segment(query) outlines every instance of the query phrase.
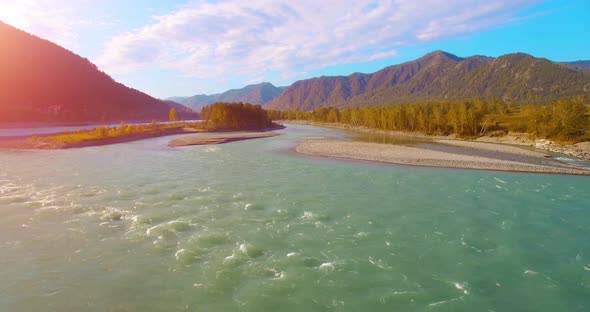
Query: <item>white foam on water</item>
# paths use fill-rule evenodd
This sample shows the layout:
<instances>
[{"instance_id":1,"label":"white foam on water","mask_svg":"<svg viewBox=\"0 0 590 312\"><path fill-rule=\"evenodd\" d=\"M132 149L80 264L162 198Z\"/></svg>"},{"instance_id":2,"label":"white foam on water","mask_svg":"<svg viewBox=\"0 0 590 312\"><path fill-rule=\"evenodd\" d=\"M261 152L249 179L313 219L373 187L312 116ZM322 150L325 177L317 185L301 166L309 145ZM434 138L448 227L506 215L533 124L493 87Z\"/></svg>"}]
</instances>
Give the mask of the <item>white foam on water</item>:
<instances>
[{"instance_id":1,"label":"white foam on water","mask_svg":"<svg viewBox=\"0 0 590 312\"><path fill-rule=\"evenodd\" d=\"M67 228L64 230L69 231L83 234L87 233L83 230L78 228Z\"/></svg>"},{"instance_id":2,"label":"white foam on water","mask_svg":"<svg viewBox=\"0 0 590 312\"><path fill-rule=\"evenodd\" d=\"M168 231L170 231L170 229L168 229L162 224L158 224L147 229L146 231L146 235L150 237L153 236L157 236L158 238L163 237L161 234L163 232L167 230Z\"/></svg>"},{"instance_id":3,"label":"white foam on water","mask_svg":"<svg viewBox=\"0 0 590 312\"><path fill-rule=\"evenodd\" d=\"M483 252L482 251L482 250L474 246L467 244L464 239L464 236L462 235L460 243L461 243L461 245L465 246L474 250L479 253Z\"/></svg>"},{"instance_id":4,"label":"white foam on water","mask_svg":"<svg viewBox=\"0 0 590 312\"><path fill-rule=\"evenodd\" d=\"M414 291L395 291L390 294L395 295L397 296L398 295L412 294L416 294L418 292Z\"/></svg>"},{"instance_id":5,"label":"white foam on water","mask_svg":"<svg viewBox=\"0 0 590 312\"><path fill-rule=\"evenodd\" d=\"M287 254L287 257L293 257L298 256L301 254L297 252L291 252Z\"/></svg>"},{"instance_id":6,"label":"white foam on water","mask_svg":"<svg viewBox=\"0 0 590 312\"><path fill-rule=\"evenodd\" d=\"M270 268L265 270L272 274L272 279L275 280L283 279L285 277L285 273L282 271L276 269Z\"/></svg>"},{"instance_id":7,"label":"white foam on water","mask_svg":"<svg viewBox=\"0 0 590 312\"><path fill-rule=\"evenodd\" d=\"M178 232L188 231L193 226L190 222L183 220L173 220L171 221L165 222L151 227L146 230L146 236L154 236L158 235L159 236L165 233L173 233L178 236Z\"/></svg>"},{"instance_id":8,"label":"white foam on water","mask_svg":"<svg viewBox=\"0 0 590 312\"><path fill-rule=\"evenodd\" d=\"M176 260L180 260L182 256L183 257L185 255L186 251L185 249L181 249L177 251L176 250L175 256Z\"/></svg>"},{"instance_id":9,"label":"white foam on water","mask_svg":"<svg viewBox=\"0 0 590 312\"><path fill-rule=\"evenodd\" d=\"M134 215L131 219L133 224L135 225L142 224L151 224L151 218L143 216L138 214L139 215Z\"/></svg>"},{"instance_id":10,"label":"white foam on water","mask_svg":"<svg viewBox=\"0 0 590 312\"><path fill-rule=\"evenodd\" d=\"M241 243L243 244L240 244L239 249L242 253L247 254L248 252L248 247L245 243Z\"/></svg>"},{"instance_id":11,"label":"white foam on water","mask_svg":"<svg viewBox=\"0 0 590 312\"><path fill-rule=\"evenodd\" d=\"M528 269L524 271L523 274L530 275L536 275L540 273L537 272L532 270L528 270Z\"/></svg>"},{"instance_id":12,"label":"white foam on water","mask_svg":"<svg viewBox=\"0 0 590 312\"><path fill-rule=\"evenodd\" d=\"M367 237L369 234L366 232L359 232L355 234L354 237L358 238Z\"/></svg>"},{"instance_id":13,"label":"white foam on water","mask_svg":"<svg viewBox=\"0 0 590 312\"><path fill-rule=\"evenodd\" d=\"M190 222L183 220L174 220L167 222L166 225L172 228L177 231L185 231L189 229L193 226Z\"/></svg>"},{"instance_id":14,"label":"white foam on water","mask_svg":"<svg viewBox=\"0 0 590 312\"><path fill-rule=\"evenodd\" d=\"M331 272L335 270L335 263L333 262L325 262L327 263L323 263L319 266L319 270L326 272Z\"/></svg>"},{"instance_id":15,"label":"white foam on water","mask_svg":"<svg viewBox=\"0 0 590 312\"><path fill-rule=\"evenodd\" d=\"M461 283L455 282L454 285L456 289L461 290L464 294L468 295L469 293L469 292L466 287L467 287L467 283Z\"/></svg>"},{"instance_id":16,"label":"white foam on water","mask_svg":"<svg viewBox=\"0 0 590 312\"><path fill-rule=\"evenodd\" d=\"M64 288L51 292L42 294L43 297L49 297L54 296L64 291L66 289Z\"/></svg>"},{"instance_id":17,"label":"white foam on water","mask_svg":"<svg viewBox=\"0 0 590 312\"><path fill-rule=\"evenodd\" d=\"M590 271L590 265L586 266L584 266L584 270L589 271Z\"/></svg>"},{"instance_id":18,"label":"white foam on water","mask_svg":"<svg viewBox=\"0 0 590 312\"><path fill-rule=\"evenodd\" d=\"M18 190L21 189L19 186L13 183L8 183L8 184L1 186L0 187L0 195L10 193Z\"/></svg>"},{"instance_id":19,"label":"white foam on water","mask_svg":"<svg viewBox=\"0 0 590 312\"><path fill-rule=\"evenodd\" d=\"M301 219L306 220L312 220L316 217L315 216L312 212L306 211L304 211L303 216L302 215Z\"/></svg>"},{"instance_id":20,"label":"white foam on water","mask_svg":"<svg viewBox=\"0 0 590 312\"><path fill-rule=\"evenodd\" d=\"M368 261L372 264L376 266L381 269L386 270L390 269L390 267L386 266L381 259L376 259L376 260L369 256Z\"/></svg>"},{"instance_id":21,"label":"white foam on water","mask_svg":"<svg viewBox=\"0 0 590 312\"><path fill-rule=\"evenodd\" d=\"M255 258L260 256L264 254L263 250L262 250L251 244L245 243L241 243L238 248L238 249L242 254L247 256L251 258Z\"/></svg>"},{"instance_id":22,"label":"white foam on water","mask_svg":"<svg viewBox=\"0 0 590 312\"><path fill-rule=\"evenodd\" d=\"M463 298L463 296L460 297L451 299L442 301L436 302L429 304L430 307L432 307L436 306L453 302L458 300L462 300Z\"/></svg>"},{"instance_id":23,"label":"white foam on water","mask_svg":"<svg viewBox=\"0 0 590 312\"><path fill-rule=\"evenodd\" d=\"M209 153L213 152L217 152L221 150L221 148L217 146L208 146L204 151Z\"/></svg>"},{"instance_id":24,"label":"white foam on water","mask_svg":"<svg viewBox=\"0 0 590 312\"><path fill-rule=\"evenodd\" d=\"M249 210L253 205L254 204L248 203L247 203L244 208L244 210Z\"/></svg>"},{"instance_id":25,"label":"white foam on water","mask_svg":"<svg viewBox=\"0 0 590 312\"><path fill-rule=\"evenodd\" d=\"M556 160L567 162L577 162L580 160L573 158L569 157L557 156L559 157L554 157L555 161Z\"/></svg>"},{"instance_id":26,"label":"white foam on water","mask_svg":"<svg viewBox=\"0 0 590 312\"><path fill-rule=\"evenodd\" d=\"M130 211L122 210L112 207L108 207L101 213L100 220L105 221L120 221L132 218L131 213Z\"/></svg>"},{"instance_id":27,"label":"white foam on water","mask_svg":"<svg viewBox=\"0 0 590 312\"><path fill-rule=\"evenodd\" d=\"M287 210L279 209L278 209L274 211L278 214L286 214L287 212ZM287 226L289 226L288 224Z\"/></svg>"},{"instance_id":28,"label":"white foam on water","mask_svg":"<svg viewBox=\"0 0 590 312\"><path fill-rule=\"evenodd\" d=\"M240 264L242 260L241 259L238 255L234 254L233 253L232 255L225 257L222 263L225 265L232 266Z\"/></svg>"},{"instance_id":29,"label":"white foam on water","mask_svg":"<svg viewBox=\"0 0 590 312\"><path fill-rule=\"evenodd\" d=\"M499 182L503 184L506 184L507 182L495 177L494 176L494 181L495 179L498 183Z\"/></svg>"}]
</instances>

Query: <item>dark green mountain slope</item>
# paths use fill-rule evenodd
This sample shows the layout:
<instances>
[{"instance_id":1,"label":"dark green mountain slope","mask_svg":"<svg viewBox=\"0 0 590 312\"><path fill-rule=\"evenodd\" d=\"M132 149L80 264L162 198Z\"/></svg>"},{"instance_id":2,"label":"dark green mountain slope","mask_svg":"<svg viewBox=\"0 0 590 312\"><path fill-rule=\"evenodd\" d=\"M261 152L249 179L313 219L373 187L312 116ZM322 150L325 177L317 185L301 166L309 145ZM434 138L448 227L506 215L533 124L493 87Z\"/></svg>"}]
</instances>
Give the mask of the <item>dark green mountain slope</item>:
<instances>
[{"instance_id":1,"label":"dark green mountain slope","mask_svg":"<svg viewBox=\"0 0 590 312\"><path fill-rule=\"evenodd\" d=\"M144 93L127 87L115 81L89 61L49 41L37 37L0 22L0 122L107 122L164 120L168 119L169 105Z\"/></svg>"}]
</instances>

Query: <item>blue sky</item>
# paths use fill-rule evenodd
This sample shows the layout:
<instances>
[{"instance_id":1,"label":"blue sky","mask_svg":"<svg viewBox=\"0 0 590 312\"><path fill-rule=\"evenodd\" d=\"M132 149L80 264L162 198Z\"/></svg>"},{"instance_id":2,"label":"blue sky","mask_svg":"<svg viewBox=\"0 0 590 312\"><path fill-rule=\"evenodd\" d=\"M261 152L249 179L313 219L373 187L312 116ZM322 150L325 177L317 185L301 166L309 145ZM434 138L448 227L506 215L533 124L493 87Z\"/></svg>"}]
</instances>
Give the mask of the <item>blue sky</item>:
<instances>
[{"instance_id":1,"label":"blue sky","mask_svg":"<svg viewBox=\"0 0 590 312\"><path fill-rule=\"evenodd\" d=\"M0 20L24 30L55 42L92 61L118 81L160 98L180 95L209 94L264 81L279 85L286 85L300 79L324 75L345 75L355 72L374 72L384 67L414 59L434 50L442 50L461 56L479 55L495 56L516 52L523 52L557 61L590 60L590 1L489 0L485 1L461 0L322 0L248 0L209 1L205 0L144 1L140 0L0 0Z\"/></svg>"}]
</instances>

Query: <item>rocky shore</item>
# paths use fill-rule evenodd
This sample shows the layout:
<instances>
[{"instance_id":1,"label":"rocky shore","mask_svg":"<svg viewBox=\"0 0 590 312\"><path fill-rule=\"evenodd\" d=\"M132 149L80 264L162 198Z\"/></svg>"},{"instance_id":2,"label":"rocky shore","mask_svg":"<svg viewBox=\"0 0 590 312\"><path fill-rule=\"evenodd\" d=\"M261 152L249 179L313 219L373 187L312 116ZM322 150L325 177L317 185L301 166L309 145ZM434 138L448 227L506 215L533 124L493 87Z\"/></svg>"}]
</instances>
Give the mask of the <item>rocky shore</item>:
<instances>
[{"instance_id":1,"label":"rocky shore","mask_svg":"<svg viewBox=\"0 0 590 312\"><path fill-rule=\"evenodd\" d=\"M227 143L235 141L255 139L273 137L279 135L279 133L273 132L222 132L220 133L204 133L197 135L175 139L169 142L169 147L175 147L197 145L203 145L220 144Z\"/></svg>"},{"instance_id":2,"label":"rocky shore","mask_svg":"<svg viewBox=\"0 0 590 312\"><path fill-rule=\"evenodd\" d=\"M590 160L590 142L582 142L571 145L563 146L555 143L551 141L542 139L543 140L536 140L534 147L538 149L546 150L551 152L563 154L572 156L581 159L586 160Z\"/></svg>"},{"instance_id":3,"label":"rocky shore","mask_svg":"<svg viewBox=\"0 0 590 312\"><path fill-rule=\"evenodd\" d=\"M298 153L312 156L342 158L347 159L371 161L405 165L454 168L539 173L577 175L583 175L590 176L590 170L563 163L556 160L547 159L545 154L527 151L523 152L516 148L507 148L500 146L494 152L490 143L478 143L470 144L469 149L483 150L487 153L485 157L471 154L466 150L462 152L448 152L412 146L373 143L334 139L307 139L295 148ZM513 160L507 160L507 156L514 156Z\"/></svg>"},{"instance_id":4,"label":"rocky shore","mask_svg":"<svg viewBox=\"0 0 590 312\"><path fill-rule=\"evenodd\" d=\"M443 136L431 135L427 135L420 133L416 133L396 131L389 131L360 127L351 126L337 123L321 123L306 121L284 121L284 123L289 123L311 125L356 131L373 134L379 134L403 137L438 140L452 140L458 142L479 142L494 143L497 145L515 145L528 146L540 150L568 155L582 160L586 160L590 161L590 142L581 142L576 144L566 145L562 145L546 139L532 139L528 133L511 133L501 136L482 136L472 140L458 138L454 135Z\"/></svg>"}]
</instances>

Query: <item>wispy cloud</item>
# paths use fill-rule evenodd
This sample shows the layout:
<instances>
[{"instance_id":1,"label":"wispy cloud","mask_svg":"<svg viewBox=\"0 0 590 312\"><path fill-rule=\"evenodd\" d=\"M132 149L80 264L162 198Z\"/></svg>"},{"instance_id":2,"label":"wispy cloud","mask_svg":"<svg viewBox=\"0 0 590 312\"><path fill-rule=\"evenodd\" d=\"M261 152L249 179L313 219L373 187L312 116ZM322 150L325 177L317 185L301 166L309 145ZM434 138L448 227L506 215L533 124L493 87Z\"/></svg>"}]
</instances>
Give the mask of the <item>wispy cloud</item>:
<instances>
[{"instance_id":1,"label":"wispy cloud","mask_svg":"<svg viewBox=\"0 0 590 312\"><path fill-rule=\"evenodd\" d=\"M116 37L106 44L105 49L97 61L105 70L115 72L128 72L147 68L176 69L189 76L212 79L242 76L249 82L256 77L264 77L266 72L277 71L285 76L338 64L364 62L395 56L399 47L422 41L427 41L467 34L508 22L517 12L532 2L525 0L493 1L439 0L418 1L414 0L380 1L362 0L346 1L342 0L304 1L253 0L249 1L230 0L215 3L199 2L182 8L171 14L154 17L153 23Z\"/></svg>"},{"instance_id":2,"label":"wispy cloud","mask_svg":"<svg viewBox=\"0 0 590 312\"><path fill-rule=\"evenodd\" d=\"M216 1L194 0L165 15L154 16L149 24L118 35L108 40L97 58L93 58L101 68L112 74L138 73L144 70L178 70L186 76L217 81L237 80L248 81L267 79L271 76L297 78L305 73L335 65L365 62L394 57L399 48L418 43L462 36L512 22L521 10L538 1L534 0L446 0L312 0L251 0L247 1L235 0ZM0 19L70 48L75 47L87 23L105 22L96 19L84 20L79 14L82 7L89 7L92 0L80 0L67 5L61 0L0 0Z\"/></svg>"},{"instance_id":3,"label":"wispy cloud","mask_svg":"<svg viewBox=\"0 0 590 312\"><path fill-rule=\"evenodd\" d=\"M80 17L80 8L88 4L90 0L78 0L69 4L65 5L64 1L56 0L0 0L0 20L31 33L54 42L67 48L74 49L79 45L79 34L89 27L105 22L103 21L91 20Z\"/></svg>"}]
</instances>

